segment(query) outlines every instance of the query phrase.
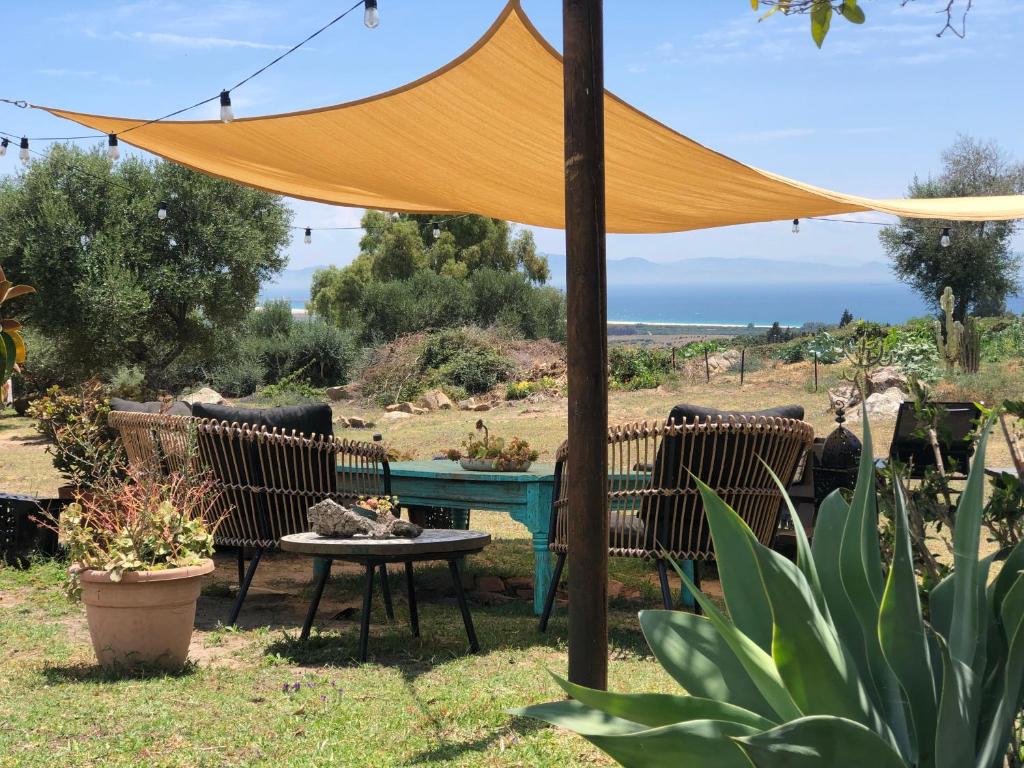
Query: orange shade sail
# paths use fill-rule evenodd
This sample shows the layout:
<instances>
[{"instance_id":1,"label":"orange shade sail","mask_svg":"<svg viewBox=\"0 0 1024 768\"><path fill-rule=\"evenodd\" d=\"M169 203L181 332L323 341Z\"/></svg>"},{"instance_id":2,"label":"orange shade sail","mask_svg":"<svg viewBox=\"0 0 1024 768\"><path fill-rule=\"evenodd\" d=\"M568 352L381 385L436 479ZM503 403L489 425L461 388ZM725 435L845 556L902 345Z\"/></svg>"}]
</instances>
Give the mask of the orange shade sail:
<instances>
[{"instance_id":1,"label":"orange shade sail","mask_svg":"<svg viewBox=\"0 0 1024 768\"><path fill-rule=\"evenodd\" d=\"M559 228L564 226L563 78L561 57L532 24L516 0L512 0L484 36L467 52L443 68L404 87L355 102L307 111L237 120L228 125L217 121L171 121L146 124L144 120L91 115L44 107L53 114L102 132L119 134L121 141L200 171L284 195L331 204L421 213L475 213L532 225ZM873 210L908 217L954 220L1024 219L1024 196L877 200L825 190L742 164L690 140L608 93L605 98L607 229L616 233L656 233Z\"/></svg>"}]
</instances>

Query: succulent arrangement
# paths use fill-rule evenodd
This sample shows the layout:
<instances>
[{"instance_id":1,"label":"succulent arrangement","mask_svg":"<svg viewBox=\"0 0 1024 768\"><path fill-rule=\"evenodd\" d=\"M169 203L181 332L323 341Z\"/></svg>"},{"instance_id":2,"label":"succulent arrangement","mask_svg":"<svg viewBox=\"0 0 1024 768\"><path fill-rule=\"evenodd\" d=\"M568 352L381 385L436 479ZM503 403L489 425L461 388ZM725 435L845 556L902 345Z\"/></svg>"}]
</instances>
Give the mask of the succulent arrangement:
<instances>
[{"instance_id":1,"label":"succulent arrangement","mask_svg":"<svg viewBox=\"0 0 1024 768\"><path fill-rule=\"evenodd\" d=\"M216 514L217 492L210 480L174 474L163 478L129 469L126 479L112 477L79 496L60 513L59 519L43 518L39 523L58 532L74 565L69 571L68 591L73 597L78 591L78 575L81 570L106 571L113 582L119 582L124 572L162 570L198 564L213 554L214 534L221 518Z\"/></svg>"},{"instance_id":2,"label":"succulent arrangement","mask_svg":"<svg viewBox=\"0 0 1024 768\"><path fill-rule=\"evenodd\" d=\"M447 451L447 458L453 461L460 461L466 469L484 468L499 471L522 471L538 458L539 453L531 448L528 442L516 436L507 441L500 437L491 438L488 429L482 419L476 422L477 434L470 433L462 444L462 448L452 448Z\"/></svg>"},{"instance_id":3,"label":"succulent arrangement","mask_svg":"<svg viewBox=\"0 0 1024 768\"><path fill-rule=\"evenodd\" d=\"M671 611L641 611L640 625L657 659L687 694L620 694L590 689L557 679L571 700L528 707L518 713L574 730L625 766L705 765L768 768L787 766L873 766L889 768L998 768L1011 753L1020 760L1014 727L1024 695L1024 545L979 557L984 503L985 443L994 421L986 419L971 472L957 509L953 569L930 593L926 612L920 599L909 530L906 493L900 481L893 484L894 538L892 562L885 570L879 548L878 509L870 432L865 414L864 446L856 488L850 504L836 491L821 506L812 545L798 525L796 563L761 545L741 518L706 485L699 486L714 543L727 613L704 595L681 569L676 569L703 609L703 616ZM988 578L995 558L1005 558L997 577Z\"/></svg>"}]
</instances>

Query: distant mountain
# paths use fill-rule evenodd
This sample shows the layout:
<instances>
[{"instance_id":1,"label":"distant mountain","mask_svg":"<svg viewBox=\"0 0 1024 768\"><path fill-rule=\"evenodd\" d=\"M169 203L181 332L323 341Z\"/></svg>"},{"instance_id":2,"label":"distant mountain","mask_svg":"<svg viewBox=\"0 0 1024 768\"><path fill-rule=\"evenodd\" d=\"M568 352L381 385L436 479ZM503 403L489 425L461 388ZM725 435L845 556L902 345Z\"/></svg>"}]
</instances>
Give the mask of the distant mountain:
<instances>
[{"instance_id":1,"label":"distant mountain","mask_svg":"<svg viewBox=\"0 0 1024 768\"><path fill-rule=\"evenodd\" d=\"M724 286L731 285L753 286L757 285L832 284L893 284L895 280L885 263L874 261L848 266L745 257L723 258L689 258L663 262L654 262L637 256L624 259L609 259L607 263L607 276L609 288L708 285ZM564 288L566 263L565 256L560 254L546 254L551 268L552 284Z\"/></svg>"},{"instance_id":2,"label":"distant mountain","mask_svg":"<svg viewBox=\"0 0 1024 768\"><path fill-rule=\"evenodd\" d=\"M665 262L655 262L637 257L609 259L607 263L609 289L676 286L741 286L848 285L895 284L895 279L884 262L873 261L849 266L746 257L724 258L688 258ZM279 277L263 286L261 300L288 299L298 303L308 301L313 273L321 267L313 266L297 269L286 269ZM551 270L551 284L561 289L565 286L566 258L560 254L546 254Z\"/></svg>"}]
</instances>

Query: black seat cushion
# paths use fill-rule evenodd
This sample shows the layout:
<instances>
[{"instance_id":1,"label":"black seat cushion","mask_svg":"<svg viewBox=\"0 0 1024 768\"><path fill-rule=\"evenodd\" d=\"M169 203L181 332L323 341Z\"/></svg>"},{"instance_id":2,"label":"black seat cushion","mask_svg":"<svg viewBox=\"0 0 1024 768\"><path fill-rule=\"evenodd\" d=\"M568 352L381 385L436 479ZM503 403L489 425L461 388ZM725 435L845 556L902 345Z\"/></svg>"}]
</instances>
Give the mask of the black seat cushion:
<instances>
[{"instance_id":1,"label":"black seat cushion","mask_svg":"<svg viewBox=\"0 0 1024 768\"><path fill-rule=\"evenodd\" d=\"M652 488L672 489L686 481L689 472L713 488L720 478L736 478L736 461L750 461L743 455L739 441L747 439L734 434L723 434L709 437L708 449L714 439L714 451L695 448L696 454L685 457L686 466L681 468L683 437L679 435L665 437L659 447L653 469ZM663 498L661 513L655 527L653 519L658 497L653 496L645 500L638 516L646 527L646 535L651 546L655 537L669 548L674 548L677 542L670 542L673 518L683 515L682 524L674 530L689 530L692 515L703 515L703 509L698 497L679 496ZM678 404L671 411L668 418L678 424L692 424L712 421L746 418L771 417L803 420L804 408L798 405L780 406L754 412L726 411L688 404ZM708 526L704 525L698 538L689 542L689 548L706 552L710 550Z\"/></svg>"},{"instance_id":2,"label":"black seat cushion","mask_svg":"<svg viewBox=\"0 0 1024 768\"><path fill-rule=\"evenodd\" d=\"M277 429L289 434L294 430L307 437L317 435L333 437L332 413L328 404L313 404L264 409L252 408L239 408L223 405L195 403L192 408L192 416L231 423L246 424L258 428L263 427L270 431Z\"/></svg>"},{"instance_id":3,"label":"black seat cushion","mask_svg":"<svg viewBox=\"0 0 1024 768\"><path fill-rule=\"evenodd\" d=\"M120 398L112 397L108 402L112 411L158 414L177 416L192 416L192 406L182 401L176 401L169 403L158 401L139 402Z\"/></svg>"}]
</instances>

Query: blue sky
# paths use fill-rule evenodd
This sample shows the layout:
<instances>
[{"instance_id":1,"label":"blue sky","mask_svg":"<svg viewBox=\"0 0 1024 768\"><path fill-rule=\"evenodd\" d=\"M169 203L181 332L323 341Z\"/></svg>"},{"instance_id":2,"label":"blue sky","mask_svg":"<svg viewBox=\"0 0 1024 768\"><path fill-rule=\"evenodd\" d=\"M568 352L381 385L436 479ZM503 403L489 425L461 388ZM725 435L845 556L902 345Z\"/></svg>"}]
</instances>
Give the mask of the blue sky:
<instances>
[{"instance_id":1,"label":"blue sky","mask_svg":"<svg viewBox=\"0 0 1024 768\"><path fill-rule=\"evenodd\" d=\"M606 0L606 84L610 89L659 120L705 144L745 162L825 187L877 197L900 197L914 173L925 176L939 168L939 154L960 132L997 141L1016 158L1024 158L1024 104L1019 77L1024 68L1024 19L1019 0L975 0L964 40L934 36L942 25L939 0L862 0L869 22L858 28L837 19L822 52L810 41L807 19L776 16L760 24L746 0ZM151 118L210 96L253 71L351 4L296 0L216 2L49 0L9 5L4 12L5 75L0 97L99 113ZM380 0L381 27L370 32L355 13L232 96L238 115L281 112L343 102L403 84L448 62L470 46L500 12L504 0ZM884 259L873 225L805 223L799 236L791 235L788 223L751 225L675 235L609 237L609 258L637 256L657 260L696 256L743 256L849 264ZM319 232L309 247L298 236L289 249L292 267L347 263L355 255L358 232ZM0 130L30 136L69 135L81 129L44 114L0 104ZM356 225L361 211L293 201L297 225L318 227ZM560 48L562 4L553 0L523 0L523 6L544 35ZM565 251L562 232L536 229L539 248L552 254ZM17 162L10 154L0 161L0 173L10 172ZM188 116L214 117L215 104Z\"/></svg>"}]
</instances>

